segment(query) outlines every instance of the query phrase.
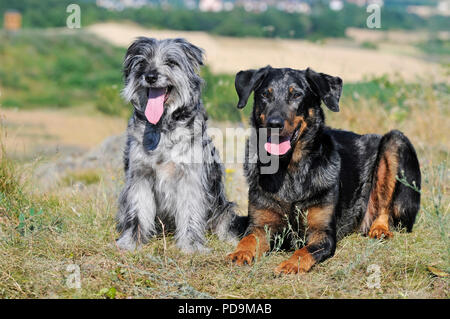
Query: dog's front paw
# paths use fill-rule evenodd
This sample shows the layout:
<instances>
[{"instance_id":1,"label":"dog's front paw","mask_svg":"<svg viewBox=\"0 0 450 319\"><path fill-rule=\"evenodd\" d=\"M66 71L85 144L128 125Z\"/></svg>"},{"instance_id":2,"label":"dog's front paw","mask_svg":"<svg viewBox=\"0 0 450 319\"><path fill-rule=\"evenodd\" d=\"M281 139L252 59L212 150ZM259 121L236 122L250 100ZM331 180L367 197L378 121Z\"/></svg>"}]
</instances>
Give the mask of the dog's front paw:
<instances>
[{"instance_id":1,"label":"dog's front paw","mask_svg":"<svg viewBox=\"0 0 450 319\"><path fill-rule=\"evenodd\" d=\"M281 263L275 268L274 272L279 275L280 274L296 274L299 272L305 272L308 270L304 270L306 269L300 267L301 265L297 258L295 260L291 258Z\"/></svg>"},{"instance_id":2,"label":"dog's front paw","mask_svg":"<svg viewBox=\"0 0 450 319\"><path fill-rule=\"evenodd\" d=\"M277 274L291 274L304 273L309 271L313 266L316 262L314 258L308 251L305 247L296 251L293 256L287 260L279 264L273 271Z\"/></svg>"},{"instance_id":3,"label":"dog's front paw","mask_svg":"<svg viewBox=\"0 0 450 319\"><path fill-rule=\"evenodd\" d=\"M117 239L115 243L116 247L120 249L120 250L129 251L134 251L139 248L138 244L132 239L127 236L123 236L118 239Z\"/></svg>"},{"instance_id":4,"label":"dog's front paw","mask_svg":"<svg viewBox=\"0 0 450 319\"><path fill-rule=\"evenodd\" d=\"M233 253L228 254L226 258L228 260L232 262L234 262L239 266L245 265L246 264L251 265L254 259L254 254L249 250L240 250Z\"/></svg>"},{"instance_id":5,"label":"dog's front paw","mask_svg":"<svg viewBox=\"0 0 450 319\"><path fill-rule=\"evenodd\" d=\"M177 245L178 247L183 253L188 254L198 253L202 254L206 254L211 252L211 249L206 247L202 244L198 243L190 244L186 244L178 243Z\"/></svg>"},{"instance_id":6,"label":"dog's front paw","mask_svg":"<svg viewBox=\"0 0 450 319\"><path fill-rule=\"evenodd\" d=\"M389 230L388 226L380 224L374 224L370 229L368 236L371 238L382 239L380 238L388 239L393 237L395 235Z\"/></svg>"}]
</instances>

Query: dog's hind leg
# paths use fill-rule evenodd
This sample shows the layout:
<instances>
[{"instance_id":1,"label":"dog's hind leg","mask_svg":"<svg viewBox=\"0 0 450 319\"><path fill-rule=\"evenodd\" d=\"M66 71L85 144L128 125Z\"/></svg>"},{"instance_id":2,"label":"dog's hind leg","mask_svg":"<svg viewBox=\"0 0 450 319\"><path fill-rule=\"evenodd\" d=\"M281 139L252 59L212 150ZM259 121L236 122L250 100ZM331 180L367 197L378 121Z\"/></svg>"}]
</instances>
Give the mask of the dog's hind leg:
<instances>
[{"instance_id":1,"label":"dog's hind leg","mask_svg":"<svg viewBox=\"0 0 450 319\"><path fill-rule=\"evenodd\" d=\"M404 135L398 131L392 131L383 136L380 142L378 156L373 177L373 185L369 200L365 218L366 220L373 221L368 234L370 238L389 238L394 235L390 230L390 224L395 224L399 220L405 219L405 214L400 210L405 208L404 203L410 201L417 201L415 197L409 197L410 191L405 190L403 185L399 186L397 179L401 174L399 173L406 168L411 166L411 161L410 157L414 155L415 161L418 167L413 167L413 171L418 172L420 181L420 173L416 156L411 153L412 146ZM406 214L409 221L414 214L412 222L413 224L417 210L413 212L408 208ZM412 228L410 220L408 224ZM417 173L413 174L416 178Z\"/></svg>"},{"instance_id":2,"label":"dog's hind leg","mask_svg":"<svg viewBox=\"0 0 450 319\"><path fill-rule=\"evenodd\" d=\"M127 250L134 250L141 244L146 243L151 236L155 234L156 230L155 224L156 206L151 181L146 177L140 177L132 178L130 177L127 181L125 186L120 195L119 200L119 209L117 215L117 229L121 234L119 238L116 242L119 248Z\"/></svg>"},{"instance_id":3,"label":"dog's hind leg","mask_svg":"<svg viewBox=\"0 0 450 319\"><path fill-rule=\"evenodd\" d=\"M407 232L411 232L418 212L420 207L420 199L421 177L420 166L414 148L408 139L403 134L399 137L402 141L399 146L399 174L400 181L397 182L393 197L393 223L395 227L406 227Z\"/></svg>"}]
</instances>

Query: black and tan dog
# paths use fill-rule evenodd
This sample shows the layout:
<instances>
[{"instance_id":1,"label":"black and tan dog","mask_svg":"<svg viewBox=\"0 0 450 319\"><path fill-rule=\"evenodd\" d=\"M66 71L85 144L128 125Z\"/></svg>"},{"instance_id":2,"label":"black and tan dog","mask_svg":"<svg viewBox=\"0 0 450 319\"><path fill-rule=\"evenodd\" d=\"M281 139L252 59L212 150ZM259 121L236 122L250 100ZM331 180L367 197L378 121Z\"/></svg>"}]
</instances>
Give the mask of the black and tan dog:
<instances>
[{"instance_id":1,"label":"black and tan dog","mask_svg":"<svg viewBox=\"0 0 450 319\"><path fill-rule=\"evenodd\" d=\"M290 224L293 229L300 229L306 236L306 244L275 269L275 273L293 273L309 271L313 265L334 255L337 240L354 231L359 231L373 238L392 237L391 227L404 227L411 232L420 203L420 194L397 179L401 177L420 188L421 173L415 150L405 135L395 130L382 136L373 134L361 135L351 132L332 129L324 125L324 113L321 107L321 101L332 111L337 112L342 88L342 79L311 70L277 69L269 66L261 69L242 71L237 74L235 84L239 99L238 108L243 108L254 91L254 108L250 121L255 129L267 128L270 132L263 144L268 156L274 156L279 162L279 169L274 174L262 174L261 170L265 164L258 160L251 162L251 158L259 158L261 133L256 132L257 138L247 140L244 169L249 187L249 226L246 237L241 240L235 251L226 257L240 265L251 264L254 258L270 250L270 241ZM299 225L297 214L298 210L306 212L306 222ZM249 145L253 139L258 145Z\"/></svg>"}]
</instances>

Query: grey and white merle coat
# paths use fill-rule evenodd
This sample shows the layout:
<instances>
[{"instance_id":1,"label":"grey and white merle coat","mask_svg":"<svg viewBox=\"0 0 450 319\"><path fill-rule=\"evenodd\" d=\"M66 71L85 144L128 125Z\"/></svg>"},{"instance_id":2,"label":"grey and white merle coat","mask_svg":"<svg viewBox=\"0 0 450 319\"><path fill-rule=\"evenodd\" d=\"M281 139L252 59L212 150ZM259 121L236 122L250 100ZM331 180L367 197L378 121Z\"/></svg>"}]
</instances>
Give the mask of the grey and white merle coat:
<instances>
[{"instance_id":1,"label":"grey and white merle coat","mask_svg":"<svg viewBox=\"0 0 450 319\"><path fill-rule=\"evenodd\" d=\"M128 49L124 62L124 73L125 87L122 93L124 99L131 102L135 110L128 123L126 148L124 153L125 185L120 195L117 219L117 228L121 235L116 244L123 249L132 250L145 243L162 229L163 224L165 231L174 231L177 246L185 252L205 251L205 231L208 229L216 233L220 239L233 240L245 225L245 218L241 218L234 214L233 204L226 199L222 182L223 166L212 142L206 131L207 114L201 100L202 80L198 74L199 69L203 62L203 51L197 47L183 39L172 39L160 40L140 37ZM155 125L150 122L145 109L152 91L164 90L164 109L161 117Z\"/></svg>"}]
</instances>

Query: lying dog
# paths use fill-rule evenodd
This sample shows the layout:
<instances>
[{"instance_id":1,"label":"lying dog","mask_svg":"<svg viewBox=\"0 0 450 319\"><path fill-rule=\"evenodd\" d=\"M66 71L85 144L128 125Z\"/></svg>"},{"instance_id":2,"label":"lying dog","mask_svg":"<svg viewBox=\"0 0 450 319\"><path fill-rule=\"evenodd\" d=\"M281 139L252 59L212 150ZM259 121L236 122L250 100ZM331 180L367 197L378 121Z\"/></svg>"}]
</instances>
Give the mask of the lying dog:
<instances>
[{"instance_id":1,"label":"lying dog","mask_svg":"<svg viewBox=\"0 0 450 319\"><path fill-rule=\"evenodd\" d=\"M124 98L132 103L135 110L128 123L126 148L124 153L125 185L120 195L117 217L117 228L121 234L116 244L123 249L132 250L141 244L146 242L161 229L168 231L175 230L175 238L178 246L185 252L204 251L205 231L209 229L215 232L222 239L232 239L241 231L245 230L246 223L245 218L235 215L232 203L227 201L222 181L223 167L217 152L206 132L206 112L201 100L202 80L198 74L198 69L203 63L203 51L185 40L177 39L158 40L143 37L136 40L128 49L124 62L124 71L125 87L122 93Z\"/></svg>"},{"instance_id":2,"label":"lying dog","mask_svg":"<svg viewBox=\"0 0 450 319\"><path fill-rule=\"evenodd\" d=\"M254 107L251 119L252 126L257 129L264 128L270 131L264 137L255 129L256 138L247 140L244 169L249 187L249 207L248 212L250 220L248 235L241 240L234 252L226 257L240 265L248 263L270 249L268 237L272 239L283 232L288 225L306 234L306 245L296 251L291 258L283 262L275 269L275 273L293 273L309 271L313 265L334 255L337 240L350 233L358 230L372 238L392 237L391 226L402 226L411 232L420 203L420 193L398 181L397 176L406 178L407 182L420 188L421 176L416 152L407 137L395 130L382 136L373 134L362 135L326 127L321 102L334 112L338 112L342 85L342 79L310 70L276 69L269 66L261 69L242 71L237 74L235 82L237 93L239 97L238 108L244 108L250 95L254 90ZM262 174L261 148L263 144L266 152L278 162L279 167L274 174ZM306 222L302 224L297 211L306 212ZM294 239L291 232L285 241L292 247ZM259 144L259 138L267 138ZM249 145L256 140L258 145ZM253 162L248 159L259 158Z\"/></svg>"}]
</instances>

